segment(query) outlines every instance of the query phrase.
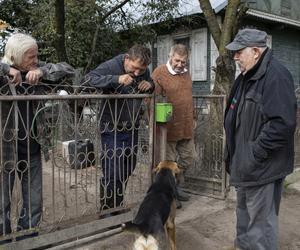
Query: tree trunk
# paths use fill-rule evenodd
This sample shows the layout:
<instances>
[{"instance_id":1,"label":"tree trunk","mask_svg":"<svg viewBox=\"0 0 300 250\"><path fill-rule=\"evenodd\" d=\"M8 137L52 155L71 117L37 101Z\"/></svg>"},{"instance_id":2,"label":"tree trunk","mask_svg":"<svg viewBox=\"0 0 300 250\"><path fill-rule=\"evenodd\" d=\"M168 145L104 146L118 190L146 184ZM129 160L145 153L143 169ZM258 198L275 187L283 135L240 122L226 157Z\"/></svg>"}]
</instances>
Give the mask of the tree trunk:
<instances>
[{"instance_id":1,"label":"tree trunk","mask_svg":"<svg viewBox=\"0 0 300 250\"><path fill-rule=\"evenodd\" d=\"M235 70L235 64L233 60L232 54L226 50L225 46L230 42L233 36L237 29L236 26L237 25L238 9L240 4L240 0L229 0L226 9L224 21L221 29L215 14L212 8L209 0L199 0L200 6L206 18L208 26L216 45L218 49L219 55L216 62L216 74L213 92L213 94L223 94L228 95L231 85L234 80Z\"/></svg>"},{"instance_id":2,"label":"tree trunk","mask_svg":"<svg viewBox=\"0 0 300 250\"><path fill-rule=\"evenodd\" d=\"M234 82L235 70L235 63L231 52L226 49L225 47L232 39L237 29L236 25L238 24L237 20L238 16L238 9L240 4L240 0L228 0L224 20L222 24L219 23L215 14L212 8L209 0L199 0L200 6L206 19L209 30L214 40L219 53L219 56L216 61L215 77L214 88L211 94L220 95L228 95L232 84ZM212 158L214 154L214 138L217 138L219 142L222 142L224 136L222 127L224 116L224 106L217 100L212 99L210 102L209 125L204 136L205 150L204 154L208 156L208 158ZM214 137L210 136L212 135L217 135Z\"/></svg>"},{"instance_id":3,"label":"tree trunk","mask_svg":"<svg viewBox=\"0 0 300 250\"><path fill-rule=\"evenodd\" d=\"M64 0L55 0L55 20L56 38L54 44L56 49L57 55L59 61L68 61L65 44L65 11Z\"/></svg>"}]
</instances>

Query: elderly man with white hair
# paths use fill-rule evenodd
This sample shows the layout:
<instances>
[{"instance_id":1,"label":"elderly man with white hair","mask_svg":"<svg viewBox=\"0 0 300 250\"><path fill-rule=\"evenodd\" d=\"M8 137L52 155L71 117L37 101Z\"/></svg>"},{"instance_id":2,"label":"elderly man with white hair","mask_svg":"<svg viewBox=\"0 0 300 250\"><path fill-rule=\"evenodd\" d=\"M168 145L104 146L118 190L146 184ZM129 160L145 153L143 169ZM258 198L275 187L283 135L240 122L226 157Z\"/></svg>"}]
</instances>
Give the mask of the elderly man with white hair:
<instances>
[{"instance_id":1,"label":"elderly man with white hair","mask_svg":"<svg viewBox=\"0 0 300 250\"><path fill-rule=\"evenodd\" d=\"M38 119L33 122L37 105L36 101L22 101L17 101L17 106L14 106L12 102L6 101L2 101L1 106L1 124L2 128L1 141L2 147L0 153L1 160L0 201L0 235L11 233L11 195L15 179L15 175L19 177L22 187L22 208L19 217L17 231L37 227L40 221L42 213L42 170L41 151L45 152L45 159L47 159L47 143L40 143L32 136L32 132L39 134L38 130L44 126L36 123L43 122ZM5 54L0 65L0 79L1 95L16 95L19 93L28 94L29 90L32 85L37 85L42 81L46 79L47 83L56 82L65 77L72 77L74 74L74 69L69 65L65 63L52 64L41 63L38 59L38 46L36 40L28 34L17 33L11 36L8 40L5 47Z\"/></svg>"},{"instance_id":2,"label":"elderly man with white hair","mask_svg":"<svg viewBox=\"0 0 300 250\"><path fill-rule=\"evenodd\" d=\"M181 172L178 176L177 191L176 201L177 203L177 208L181 208L181 201L187 201L190 199L190 195L181 188L184 182L184 175L187 169L193 165L196 155L194 140L194 131L197 119L195 110L194 109L192 91L192 79L187 67L189 55L189 50L184 44L176 44L172 46L169 55L169 59L166 64L162 64L155 69L152 74L152 78L156 84L156 89L155 91L158 96L165 96L168 102L172 103L173 109L172 119L167 124L167 135L166 158L168 160L177 161L180 168Z\"/></svg>"}]
</instances>

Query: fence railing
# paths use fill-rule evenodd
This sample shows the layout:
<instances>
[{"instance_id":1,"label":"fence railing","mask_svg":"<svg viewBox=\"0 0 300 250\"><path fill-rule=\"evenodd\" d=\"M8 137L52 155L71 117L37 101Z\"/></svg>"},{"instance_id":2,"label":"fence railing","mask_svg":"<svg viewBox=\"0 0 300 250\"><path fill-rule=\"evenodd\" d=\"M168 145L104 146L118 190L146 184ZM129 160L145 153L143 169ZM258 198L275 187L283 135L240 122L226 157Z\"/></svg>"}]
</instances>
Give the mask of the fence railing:
<instances>
[{"instance_id":1,"label":"fence railing","mask_svg":"<svg viewBox=\"0 0 300 250\"><path fill-rule=\"evenodd\" d=\"M124 95L99 93L94 89L65 86L50 87L46 85L37 87L22 86L17 96L10 95L7 86L0 87L0 119L1 123L0 134L0 212L0 241L6 243L6 249L28 249L82 237L105 229L131 219L137 204L140 202L151 182L151 169L153 165L154 117L154 99L152 95L140 94L132 94ZM223 127L223 121L225 105L225 96L194 96L194 105L197 115L197 124L194 137L197 155L196 163L188 169L186 175L186 187L192 192L220 198L225 198L227 184L226 175L223 165L223 153L225 138ZM296 153L295 166L300 166L300 112L298 112L298 125L295 135L295 149ZM40 150L45 154L40 159Z\"/></svg>"},{"instance_id":2,"label":"fence railing","mask_svg":"<svg viewBox=\"0 0 300 250\"><path fill-rule=\"evenodd\" d=\"M226 188L226 175L223 163L223 152L225 140L225 137L223 129L223 121L225 106L225 96L215 96L211 95L207 96L202 95L194 96L194 105L197 115L197 126L195 130L194 137L197 155L194 165L189 168L186 174L186 187L192 192L206 195L219 198L225 198Z\"/></svg>"},{"instance_id":3,"label":"fence railing","mask_svg":"<svg viewBox=\"0 0 300 250\"><path fill-rule=\"evenodd\" d=\"M297 95L297 99L298 101L297 118L297 125L295 133L295 164L295 168L300 168L300 94Z\"/></svg>"},{"instance_id":4,"label":"fence railing","mask_svg":"<svg viewBox=\"0 0 300 250\"><path fill-rule=\"evenodd\" d=\"M48 244L54 244L86 235L123 222L132 218L132 209L140 201L150 184L153 158L153 112L154 102L152 95L144 94L111 95L99 94L91 89L75 89L68 86L61 90L62 86L56 89L46 85L37 87L21 86L17 95L11 96L5 87L1 87L0 104L1 137L0 146L0 229L1 233L0 240L7 244L7 248L17 248L28 249Z\"/></svg>"}]
</instances>

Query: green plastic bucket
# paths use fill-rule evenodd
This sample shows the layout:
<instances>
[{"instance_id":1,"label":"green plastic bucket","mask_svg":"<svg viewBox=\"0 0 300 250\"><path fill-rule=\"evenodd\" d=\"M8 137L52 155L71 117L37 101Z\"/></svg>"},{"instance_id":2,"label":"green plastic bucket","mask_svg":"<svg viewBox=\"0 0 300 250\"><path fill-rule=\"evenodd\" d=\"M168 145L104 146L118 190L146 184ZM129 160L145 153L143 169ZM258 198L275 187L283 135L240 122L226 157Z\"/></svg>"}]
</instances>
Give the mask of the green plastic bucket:
<instances>
[{"instance_id":1,"label":"green plastic bucket","mask_svg":"<svg viewBox=\"0 0 300 250\"><path fill-rule=\"evenodd\" d=\"M171 120L173 108L171 103L156 103L156 122L167 122Z\"/></svg>"}]
</instances>

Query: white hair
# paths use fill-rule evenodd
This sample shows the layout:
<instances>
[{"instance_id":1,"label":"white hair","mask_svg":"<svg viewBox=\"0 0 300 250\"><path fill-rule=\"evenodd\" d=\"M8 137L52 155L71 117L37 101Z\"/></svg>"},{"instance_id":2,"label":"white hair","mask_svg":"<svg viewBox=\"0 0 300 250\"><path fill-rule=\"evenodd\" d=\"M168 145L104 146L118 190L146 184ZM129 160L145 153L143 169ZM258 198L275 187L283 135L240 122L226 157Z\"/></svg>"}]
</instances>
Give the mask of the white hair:
<instances>
[{"instance_id":1,"label":"white hair","mask_svg":"<svg viewBox=\"0 0 300 250\"><path fill-rule=\"evenodd\" d=\"M33 47L37 47L37 43L35 39L31 36L26 34L20 33L16 33L11 36L6 43L4 56L1 61L10 65L19 65L22 63L23 57L26 52L29 49Z\"/></svg>"},{"instance_id":2,"label":"white hair","mask_svg":"<svg viewBox=\"0 0 300 250\"><path fill-rule=\"evenodd\" d=\"M259 47L259 49L261 53L265 51L268 47L266 46L264 47Z\"/></svg>"},{"instance_id":3,"label":"white hair","mask_svg":"<svg viewBox=\"0 0 300 250\"><path fill-rule=\"evenodd\" d=\"M174 56L174 54L177 54L181 56L187 56L188 58L189 54L189 51L187 47L185 45L181 44L176 44L172 46L170 50L169 55L170 58Z\"/></svg>"}]
</instances>

